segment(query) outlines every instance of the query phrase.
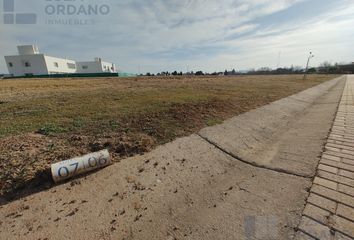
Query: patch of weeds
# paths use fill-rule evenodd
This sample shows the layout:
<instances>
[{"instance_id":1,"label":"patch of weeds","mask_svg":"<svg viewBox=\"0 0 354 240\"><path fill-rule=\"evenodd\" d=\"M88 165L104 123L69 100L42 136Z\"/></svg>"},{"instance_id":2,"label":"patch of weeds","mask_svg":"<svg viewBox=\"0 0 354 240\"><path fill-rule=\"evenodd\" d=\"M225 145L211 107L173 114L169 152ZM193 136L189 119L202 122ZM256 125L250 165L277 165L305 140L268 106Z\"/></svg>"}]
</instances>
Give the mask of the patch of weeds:
<instances>
[{"instance_id":1,"label":"patch of weeds","mask_svg":"<svg viewBox=\"0 0 354 240\"><path fill-rule=\"evenodd\" d=\"M63 133L67 131L66 129L53 123L47 123L36 132L37 133L44 135L50 135L59 133Z\"/></svg>"},{"instance_id":2,"label":"patch of weeds","mask_svg":"<svg viewBox=\"0 0 354 240\"><path fill-rule=\"evenodd\" d=\"M85 125L84 120L80 118L77 118L73 120L73 126L76 128L81 128Z\"/></svg>"},{"instance_id":3,"label":"patch of weeds","mask_svg":"<svg viewBox=\"0 0 354 240\"><path fill-rule=\"evenodd\" d=\"M126 134L127 134L133 131L132 130L127 124L126 126L122 126L120 127L120 131Z\"/></svg>"},{"instance_id":4,"label":"patch of weeds","mask_svg":"<svg viewBox=\"0 0 354 240\"><path fill-rule=\"evenodd\" d=\"M51 151L53 150L55 146L54 143L50 143L48 146L48 150Z\"/></svg>"},{"instance_id":5,"label":"patch of weeds","mask_svg":"<svg viewBox=\"0 0 354 240\"><path fill-rule=\"evenodd\" d=\"M109 127L112 129L118 129L120 126L118 122L113 120L109 121Z\"/></svg>"},{"instance_id":6,"label":"patch of weeds","mask_svg":"<svg viewBox=\"0 0 354 240\"><path fill-rule=\"evenodd\" d=\"M220 124L223 122L222 119L216 118L209 118L211 119L207 119L206 122L207 126L212 126Z\"/></svg>"}]
</instances>

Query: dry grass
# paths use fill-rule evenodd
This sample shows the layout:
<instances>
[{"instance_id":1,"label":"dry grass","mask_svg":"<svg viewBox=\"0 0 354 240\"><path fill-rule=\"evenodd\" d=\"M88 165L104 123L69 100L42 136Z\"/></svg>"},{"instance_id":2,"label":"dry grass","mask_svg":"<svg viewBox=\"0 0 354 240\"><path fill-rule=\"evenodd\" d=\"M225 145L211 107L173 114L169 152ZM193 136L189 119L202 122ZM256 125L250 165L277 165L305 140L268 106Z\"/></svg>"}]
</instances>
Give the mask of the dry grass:
<instances>
[{"instance_id":1,"label":"dry grass","mask_svg":"<svg viewBox=\"0 0 354 240\"><path fill-rule=\"evenodd\" d=\"M0 109L1 113L0 122L0 137L22 133L36 131L42 129L54 132L70 132L101 133L114 130L121 124L120 119L141 116L147 113L167 111L173 106L187 104L201 104L219 102L235 105L238 109L229 109L225 111L231 114L239 113L239 110L248 110L302 90L331 78L327 76L313 76L307 81L302 81L300 76L253 76L247 77L160 78L93 79L53 79L7 80L1 82L0 97L1 104Z\"/></svg>"},{"instance_id":2,"label":"dry grass","mask_svg":"<svg viewBox=\"0 0 354 240\"><path fill-rule=\"evenodd\" d=\"M4 80L0 82L0 194L22 186L32 180L53 162L103 148L109 148L115 160L147 151L155 146L172 140L177 137L188 135L206 126L217 124L230 117L250 110L316 85L336 76L313 75L303 82L302 76L291 75L287 76L248 76L226 77L200 77L122 78L88 79L28 79Z\"/></svg>"}]
</instances>

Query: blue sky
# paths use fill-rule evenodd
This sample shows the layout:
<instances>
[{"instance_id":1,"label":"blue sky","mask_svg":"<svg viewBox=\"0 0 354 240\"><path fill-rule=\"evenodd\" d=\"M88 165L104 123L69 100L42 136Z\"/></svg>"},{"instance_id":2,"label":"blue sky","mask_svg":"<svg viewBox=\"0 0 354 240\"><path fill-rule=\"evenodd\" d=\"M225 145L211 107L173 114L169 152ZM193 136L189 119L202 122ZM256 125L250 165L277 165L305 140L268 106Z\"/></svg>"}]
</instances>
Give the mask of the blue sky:
<instances>
[{"instance_id":1,"label":"blue sky","mask_svg":"<svg viewBox=\"0 0 354 240\"><path fill-rule=\"evenodd\" d=\"M304 66L309 50L313 51L316 56L311 65L317 65L325 61L336 62L354 62L354 0L225 0L221 1L213 0L76 0L69 1L25 0L15 0L15 13L36 13L38 18L36 25L5 25L0 20L0 72L7 72L3 56L16 54L16 46L23 44L37 44L42 52L52 56L65 57L76 60L85 60L101 57L105 60L115 62L121 71L128 72L144 72L201 70L211 72L234 68L238 70L265 67L278 67L278 57L280 56L279 66ZM71 4L78 9L81 5L85 8L96 5L100 6L105 5L109 6L110 14L82 14L66 15L48 13L49 5L67 7ZM90 25L78 25L48 24L45 22L52 19L89 21ZM3 12L1 7L1 17Z\"/></svg>"}]
</instances>

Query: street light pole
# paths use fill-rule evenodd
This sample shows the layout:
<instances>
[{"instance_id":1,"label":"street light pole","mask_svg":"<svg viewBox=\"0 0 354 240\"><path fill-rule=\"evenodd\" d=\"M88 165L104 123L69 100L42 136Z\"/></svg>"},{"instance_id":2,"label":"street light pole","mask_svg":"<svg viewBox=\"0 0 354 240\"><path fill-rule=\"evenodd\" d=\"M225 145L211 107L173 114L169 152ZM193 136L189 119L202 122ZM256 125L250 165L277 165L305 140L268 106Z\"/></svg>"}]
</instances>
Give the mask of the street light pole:
<instances>
[{"instance_id":1,"label":"street light pole","mask_svg":"<svg viewBox=\"0 0 354 240\"><path fill-rule=\"evenodd\" d=\"M310 59L314 57L315 56L311 53L313 52L310 52L307 62L307 63L304 76L303 80L306 80L307 75L310 61Z\"/></svg>"}]
</instances>

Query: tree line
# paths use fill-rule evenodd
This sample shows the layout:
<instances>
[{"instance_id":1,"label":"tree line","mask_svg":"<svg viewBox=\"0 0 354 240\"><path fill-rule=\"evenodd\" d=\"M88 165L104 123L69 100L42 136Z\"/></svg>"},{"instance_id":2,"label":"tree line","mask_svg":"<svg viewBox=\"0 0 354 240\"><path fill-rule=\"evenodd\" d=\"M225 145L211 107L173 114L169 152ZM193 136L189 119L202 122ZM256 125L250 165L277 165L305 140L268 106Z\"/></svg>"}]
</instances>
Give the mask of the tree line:
<instances>
[{"instance_id":1,"label":"tree line","mask_svg":"<svg viewBox=\"0 0 354 240\"><path fill-rule=\"evenodd\" d=\"M188 72L176 71L171 72L167 71L163 71L159 73L155 74L149 72L145 74L140 74L140 76L178 76L187 75L202 76L206 75L217 76L223 76L246 75L266 75L289 74L304 74L306 70L302 67L298 66L290 66L292 67L287 67L272 69L268 67L264 67L257 69L252 69L245 71L238 71L234 69L230 70L226 70L221 72L214 72L208 73L210 72L196 71L197 72L192 71ZM349 74L354 73L354 63L349 64L337 63L332 64L329 62L324 62L317 67L313 67L308 69L308 74Z\"/></svg>"}]
</instances>

